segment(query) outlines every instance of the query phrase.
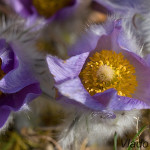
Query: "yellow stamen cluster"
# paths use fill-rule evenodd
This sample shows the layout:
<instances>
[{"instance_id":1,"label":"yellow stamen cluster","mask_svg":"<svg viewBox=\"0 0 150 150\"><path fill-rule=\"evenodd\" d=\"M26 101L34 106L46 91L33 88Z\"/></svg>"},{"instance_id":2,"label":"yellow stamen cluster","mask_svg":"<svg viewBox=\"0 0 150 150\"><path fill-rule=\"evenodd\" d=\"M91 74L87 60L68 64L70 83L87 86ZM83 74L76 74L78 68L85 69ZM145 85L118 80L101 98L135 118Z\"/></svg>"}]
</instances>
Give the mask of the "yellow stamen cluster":
<instances>
[{"instance_id":1,"label":"yellow stamen cluster","mask_svg":"<svg viewBox=\"0 0 150 150\"><path fill-rule=\"evenodd\" d=\"M45 17L48 18L52 16L54 14L59 10L63 8L64 7L69 6L71 2L71 0L33 0L33 4L37 11L40 15Z\"/></svg>"},{"instance_id":2,"label":"yellow stamen cluster","mask_svg":"<svg viewBox=\"0 0 150 150\"><path fill-rule=\"evenodd\" d=\"M132 97L132 95L135 91L138 84L136 80L135 71L135 70L134 66L130 64L130 62L126 59L124 57L122 53L118 53L118 55L115 51L109 50L103 50L100 52L96 52L91 58L90 56L90 61L89 61L81 72L80 75L81 80L84 86L91 95L93 95L97 93L103 92L108 89L113 88L117 90L118 94L118 95L123 96Z\"/></svg>"}]
</instances>

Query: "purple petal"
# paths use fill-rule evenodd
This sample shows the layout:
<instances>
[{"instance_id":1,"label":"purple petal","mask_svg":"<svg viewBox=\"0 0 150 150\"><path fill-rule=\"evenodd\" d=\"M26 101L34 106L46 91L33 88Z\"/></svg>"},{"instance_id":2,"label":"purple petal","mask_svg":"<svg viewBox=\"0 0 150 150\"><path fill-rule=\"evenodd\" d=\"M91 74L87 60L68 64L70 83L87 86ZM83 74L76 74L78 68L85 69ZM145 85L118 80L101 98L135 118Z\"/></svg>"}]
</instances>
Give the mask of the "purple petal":
<instances>
[{"instance_id":1,"label":"purple petal","mask_svg":"<svg viewBox=\"0 0 150 150\"><path fill-rule=\"evenodd\" d=\"M98 41L97 44L97 45L94 51L92 52L98 51L96 52L103 50L113 50L117 52L121 49L119 45L118 44L118 36L120 33L121 28L117 25L115 24L114 23L114 28L111 34L101 36Z\"/></svg>"},{"instance_id":2,"label":"purple petal","mask_svg":"<svg viewBox=\"0 0 150 150\"><path fill-rule=\"evenodd\" d=\"M56 88L58 88L59 92L63 95L70 99L70 103L73 102L71 103L77 102L81 104L82 104L88 108L93 109L91 110L99 111L97 110L101 111L105 109L104 108L101 104L101 103L93 99L85 89L82 84L79 78L78 77L73 79L72 79L64 82L60 84L56 84Z\"/></svg>"},{"instance_id":3,"label":"purple petal","mask_svg":"<svg viewBox=\"0 0 150 150\"><path fill-rule=\"evenodd\" d=\"M36 82L36 81L31 72L31 70L29 70L29 66L26 64L25 64L20 60L19 66L16 68L7 73L0 81L0 91L2 91L4 93L14 93L22 89L27 86Z\"/></svg>"},{"instance_id":4,"label":"purple petal","mask_svg":"<svg viewBox=\"0 0 150 150\"><path fill-rule=\"evenodd\" d=\"M26 87L20 91L16 93L12 94L6 94L1 96L0 105L0 127L2 127L8 118L11 111L16 111L20 110L20 109L24 104L29 102L41 94L41 90L40 89L39 84L35 83L37 84L33 84Z\"/></svg>"},{"instance_id":5,"label":"purple petal","mask_svg":"<svg viewBox=\"0 0 150 150\"><path fill-rule=\"evenodd\" d=\"M122 19L118 19L114 21L113 20L112 25L108 25L107 29L105 30L109 30L108 31L107 35L104 35L100 37L95 50L93 51L109 50L113 50L117 52L120 52L121 49L124 49L130 51L135 51L133 52L139 51L139 46L136 41L136 40L131 34L127 33L126 34L126 30L122 28ZM113 27L111 30L111 26Z\"/></svg>"},{"instance_id":6,"label":"purple petal","mask_svg":"<svg viewBox=\"0 0 150 150\"><path fill-rule=\"evenodd\" d=\"M150 54L149 54L145 56L144 59L149 67L150 67Z\"/></svg>"},{"instance_id":7,"label":"purple petal","mask_svg":"<svg viewBox=\"0 0 150 150\"><path fill-rule=\"evenodd\" d=\"M75 13L76 9L76 7L77 7L79 2L76 2L79 0L71 0L71 1L70 5L63 8L56 12L56 14L54 14L54 19L59 20L61 20L67 18L71 16Z\"/></svg>"},{"instance_id":8,"label":"purple petal","mask_svg":"<svg viewBox=\"0 0 150 150\"><path fill-rule=\"evenodd\" d=\"M47 61L49 69L54 76L56 82L60 82L62 81L71 79L78 76L84 64L87 57L88 57L89 53L83 53L83 54L72 57L69 59L65 61L62 60L50 55L48 55L46 59L47 59Z\"/></svg>"},{"instance_id":9,"label":"purple petal","mask_svg":"<svg viewBox=\"0 0 150 150\"><path fill-rule=\"evenodd\" d=\"M2 61L2 64L1 69L6 73L7 73L11 70L14 69L17 64L17 62L16 62L14 54L11 47L7 44L5 39L0 39L0 57Z\"/></svg>"},{"instance_id":10,"label":"purple petal","mask_svg":"<svg viewBox=\"0 0 150 150\"><path fill-rule=\"evenodd\" d=\"M112 88L113 89L109 89L101 93L98 93L92 96L93 98L94 99L100 102L103 106L107 107L109 104L111 100L112 102L112 99L117 100L118 96L117 95L117 91L116 90Z\"/></svg>"},{"instance_id":11,"label":"purple petal","mask_svg":"<svg viewBox=\"0 0 150 150\"><path fill-rule=\"evenodd\" d=\"M111 22L111 25L109 24L107 28L107 34L104 30L101 25L91 27L90 31L89 31L80 38L75 45L72 46L69 53L70 56L80 54L86 52L91 52L91 54L105 49L106 50L112 50L119 51L121 49L117 42L118 40L118 36L120 33L121 28L120 21L121 20L117 20L113 22Z\"/></svg>"},{"instance_id":12,"label":"purple petal","mask_svg":"<svg viewBox=\"0 0 150 150\"><path fill-rule=\"evenodd\" d=\"M40 89L39 84L35 83L36 84L32 84L28 86L27 86L21 90L15 93L11 94L5 94L1 95L0 108L6 108L14 111L18 111L21 107L24 104L29 102L41 94L41 90Z\"/></svg>"},{"instance_id":13,"label":"purple petal","mask_svg":"<svg viewBox=\"0 0 150 150\"><path fill-rule=\"evenodd\" d=\"M99 38L99 35L97 35L94 33L90 31L91 32L87 32L89 33L83 35L77 42L77 43L72 46L69 51L69 55L71 56L78 55L83 53L93 51L91 50L95 49L97 42Z\"/></svg>"},{"instance_id":14,"label":"purple petal","mask_svg":"<svg viewBox=\"0 0 150 150\"><path fill-rule=\"evenodd\" d=\"M132 98L119 96L118 95L118 99L112 99L107 107L109 110L119 111L124 110L129 111L127 110L140 109L150 109L150 105L147 105L147 104L143 102Z\"/></svg>"},{"instance_id":15,"label":"purple petal","mask_svg":"<svg viewBox=\"0 0 150 150\"><path fill-rule=\"evenodd\" d=\"M124 50L121 51L127 60L130 61L131 64L135 67L136 73L135 73L138 84L138 88L137 86L135 93L132 95L134 99L137 99L142 101L148 104L150 104L150 99L149 101L150 95L150 75L149 77L150 71L150 66L149 68L148 63L145 62L144 59L143 59L134 53Z\"/></svg>"},{"instance_id":16,"label":"purple petal","mask_svg":"<svg viewBox=\"0 0 150 150\"><path fill-rule=\"evenodd\" d=\"M0 128L3 127L3 126L6 122L9 116L10 112L11 111L5 108L0 108Z\"/></svg>"},{"instance_id":17,"label":"purple petal","mask_svg":"<svg viewBox=\"0 0 150 150\"><path fill-rule=\"evenodd\" d=\"M149 109L150 107L150 105L148 105L145 103L136 99L131 98L127 97L119 96L117 95L117 91L114 89L109 89L102 93L98 93L93 96L93 98L97 100L101 103L106 107L106 109L114 111L130 110L137 109Z\"/></svg>"},{"instance_id":18,"label":"purple petal","mask_svg":"<svg viewBox=\"0 0 150 150\"><path fill-rule=\"evenodd\" d=\"M32 7L32 1L30 0L14 0L16 1L12 0L8 0L8 4L9 2L11 6L12 4L12 6L17 13L26 18L27 17L28 17L34 13Z\"/></svg>"}]
</instances>

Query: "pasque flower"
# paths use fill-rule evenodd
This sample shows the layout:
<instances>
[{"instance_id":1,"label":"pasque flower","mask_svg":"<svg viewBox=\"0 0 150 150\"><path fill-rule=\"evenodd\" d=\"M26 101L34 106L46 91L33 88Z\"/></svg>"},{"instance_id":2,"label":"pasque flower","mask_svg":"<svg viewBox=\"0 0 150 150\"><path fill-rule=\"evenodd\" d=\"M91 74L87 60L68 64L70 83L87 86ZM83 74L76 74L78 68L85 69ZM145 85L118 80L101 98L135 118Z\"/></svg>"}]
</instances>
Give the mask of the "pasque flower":
<instances>
[{"instance_id":1,"label":"pasque flower","mask_svg":"<svg viewBox=\"0 0 150 150\"><path fill-rule=\"evenodd\" d=\"M42 17L46 19L48 19L52 17L53 16L58 16L62 17L67 16L72 8L76 2L75 0L62 0L58 1L52 0L54 1L46 0L47 1L39 0L14 0L16 1L11 0L7 0L8 4L10 4L18 14L25 18L33 18Z\"/></svg>"},{"instance_id":2,"label":"pasque flower","mask_svg":"<svg viewBox=\"0 0 150 150\"><path fill-rule=\"evenodd\" d=\"M110 11L114 13L115 11L115 13L117 12L121 13L128 12L125 10L131 11L132 8L132 11L135 11L139 13L140 11L140 13L149 11L148 7L150 3L149 0L143 0L145 1L139 0L132 1L128 0L124 1L112 0L114 1L108 0L105 1L101 0L92 0L98 4L100 4L104 6Z\"/></svg>"},{"instance_id":3,"label":"pasque flower","mask_svg":"<svg viewBox=\"0 0 150 150\"><path fill-rule=\"evenodd\" d=\"M135 53L139 53L141 48L134 37L131 33L129 35L129 30L121 20L114 20L109 22L105 26L97 25L92 26L80 39L72 48L70 52L70 58L64 61L50 55L47 56L47 61L49 68L50 72L54 75L55 82L55 86L58 90L60 94L66 97L66 102L71 103L82 104L78 106L85 106L90 109L94 111L103 111L107 110L112 111L139 109L149 108L150 100L149 102L150 96L149 92L150 90L150 77L149 56L145 60Z\"/></svg>"},{"instance_id":4,"label":"pasque flower","mask_svg":"<svg viewBox=\"0 0 150 150\"><path fill-rule=\"evenodd\" d=\"M0 49L0 129L2 129L5 125L9 117L11 112L15 112L19 111L32 100L41 94L41 92L40 87L38 82L35 78L32 72L32 68L30 66L28 60L27 62L25 58L26 56L22 53L23 49L24 48L20 46L19 41L14 37L19 35L15 35L15 33L12 35L9 33L10 27L10 25L8 29L6 26L4 28L1 24L1 28ZM21 35L19 39L22 39ZM14 31L15 31L13 26L13 30ZM13 24L15 26L13 23L11 25Z\"/></svg>"}]
</instances>

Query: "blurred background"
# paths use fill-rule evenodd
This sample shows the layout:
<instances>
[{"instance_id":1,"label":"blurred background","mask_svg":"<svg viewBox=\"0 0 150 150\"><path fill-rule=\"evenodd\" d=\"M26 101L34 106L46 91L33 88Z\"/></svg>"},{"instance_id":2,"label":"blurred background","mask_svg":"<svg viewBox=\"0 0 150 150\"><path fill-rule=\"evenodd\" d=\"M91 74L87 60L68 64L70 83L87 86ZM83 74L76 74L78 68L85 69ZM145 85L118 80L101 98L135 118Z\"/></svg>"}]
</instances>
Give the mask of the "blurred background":
<instances>
[{"instance_id":1,"label":"blurred background","mask_svg":"<svg viewBox=\"0 0 150 150\"><path fill-rule=\"evenodd\" d=\"M69 117L71 110L66 110L60 105L56 103L53 99L46 95L42 95L30 103L28 111L22 112L14 113L14 117L12 122L7 131L2 133L0 137L0 150L63 150L58 142L59 136L63 130L63 124L65 118ZM82 5L78 9L78 13L73 16L73 18L69 19L65 22L55 21L49 25L46 29L43 30L39 40L38 46L38 50L44 52L52 54L64 59L68 58L66 51L61 49L67 49L68 45L71 45L78 37L82 33L85 28L92 24L101 24L105 22L109 13L110 13L104 6L98 5L90 0L82 0ZM139 129L144 126L149 127L149 123L150 115L149 110L142 110L142 119L137 120L137 126L133 131L129 133L128 132L121 138L123 139L118 138L118 149L121 150L128 149L122 147L122 139L124 143L128 139L132 139L137 132L137 127ZM94 145L88 145L88 140L86 137L81 144L79 150L112 150L114 146L114 138L110 139L107 143L101 147ZM14 11L7 5L1 0L0 3L0 13L1 17L5 16L7 20L12 14L16 15ZM141 134L139 138L143 139L150 143L150 135L149 128ZM148 146L147 148L141 148L141 150L144 149L148 150Z\"/></svg>"}]
</instances>

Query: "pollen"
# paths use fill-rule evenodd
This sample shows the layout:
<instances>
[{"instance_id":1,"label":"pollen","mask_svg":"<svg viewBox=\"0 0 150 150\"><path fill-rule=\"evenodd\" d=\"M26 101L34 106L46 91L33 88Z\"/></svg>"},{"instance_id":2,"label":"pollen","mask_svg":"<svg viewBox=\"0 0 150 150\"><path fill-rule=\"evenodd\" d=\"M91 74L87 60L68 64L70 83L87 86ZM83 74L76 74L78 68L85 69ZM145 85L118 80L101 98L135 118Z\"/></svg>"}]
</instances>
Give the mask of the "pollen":
<instances>
[{"instance_id":1,"label":"pollen","mask_svg":"<svg viewBox=\"0 0 150 150\"><path fill-rule=\"evenodd\" d=\"M111 81L113 79L114 75L114 70L110 67L106 65L104 65L100 67L99 68L97 72L97 75L101 81L106 81L104 82Z\"/></svg>"},{"instance_id":2,"label":"pollen","mask_svg":"<svg viewBox=\"0 0 150 150\"><path fill-rule=\"evenodd\" d=\"M48 18L55 14L57 11L65 7L70 5L71 4L71 0L33 0L33 4L37 11L40 15L46 17L44 18Z\"/></svg>"},{"instance_id":3,"label":"pollen","mask_svg":"<svg viewBox=\"0 0 150 150\"><path fill-rule=\"evenodd\" d=\"M132 95L136 90L137 85L138 87L137 79L136 81L135 69L133 65L125 58L124 57L122 53L116 53L115 51L109 50L103 50L100 52L96 52L93 56L88 59L90 59L82 70L80 74L81 81L86 89L90 94L90 95L94 95L94 94L103 92L111 88L117 89L118 95L123 96L132 97Z\"/></svg>"}]
</instances>

